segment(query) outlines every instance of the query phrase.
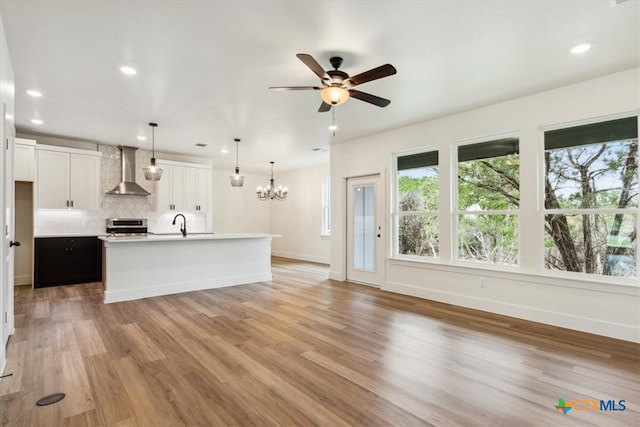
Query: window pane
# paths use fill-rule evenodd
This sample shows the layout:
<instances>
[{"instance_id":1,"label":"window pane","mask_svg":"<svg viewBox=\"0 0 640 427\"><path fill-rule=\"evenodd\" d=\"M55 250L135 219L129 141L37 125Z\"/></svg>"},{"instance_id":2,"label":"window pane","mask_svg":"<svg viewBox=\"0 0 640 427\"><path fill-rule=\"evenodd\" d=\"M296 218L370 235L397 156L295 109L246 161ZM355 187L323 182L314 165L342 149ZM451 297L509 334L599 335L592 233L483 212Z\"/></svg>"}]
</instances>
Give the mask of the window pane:
<instances>
[{"instance_id":1,"label":"window pane","mask_svg":"<svg viewBox=\"0 0 640 427\"><path fill-rule=\"evenodd\" d=\"M623 208L638 207L638 140L634 139L600 144L585 145L546 151L545 156L545 204L547 209L582 209Z\"/></svg>"},{"instance_id":2,"label":"window pane","mask_svg":"<svg viewBox=\"0 0 640 427\"><path fill-rule=\"evenodd\" d=\"M374 186L370 185L354 188L353 208L354 215L353 222L354 232L353 267L359 269L370 271L375 271L375 223L375 199Z\"/></svg>"},{"instance_id":3,"label":"window pane","mask_svg":"<svg viewBox=\"0 0 640 427\"><path fill-rule=\"evenodd\" d=\"M439 222L437 216L414 215L401 215L398 219L398 254L431 257L437 258L439 253L439 242L438 238Z\"/></svg>"},{"instance_id":4,"label":"window pane","mask_svg":"<svg viewBox=\"0 0 640 427\"><path fill-rule=\"evenodd\" d=\"M438 211L439 198L438 187L438 170L437 166L431 166L412 169L407 169L399 171L397 184L398 192L397 196L398 204L398 210L403 212Z\"/></svg>"},{"instance_id":5,"label":"window pane","mask_svg":"<svg viewBox=\"0 0 640 427\"><path fill-rule=\"evenodd\" d=\"M459 215L458 220L458 260L473 261L504 265L518 265L518 224L517 215L505 214L503 215Z\"/></svg>"},{"instance_id":6,"label":"window pane","mask_svg":"<svg viewBox=\"0 0 640 427\"><path fill-rule=\"evenodd\" d=\"M330 220L330 178L324 178L322 186L322 205L323 209L322 220L322 234L329 235L331 227Z\"/></svg>"},{"instance_id":7,"label":"window pane","mask_svg":"<svg viewBox=\"0 0 640 427\"><path fill-rule=\"evenodd\" d=\"M472 157L476 159L459 161L458 166L458 210L474 211L518 209L519 205L519 163L518 140L514 138L508 138L495 141L491 141L481 144L476 144L458 147L459 160ZM481 157L484 153L495 157ZM487 145L485 149L478 148L482 145ZM500 152L509 154L496 155Z\"/></svg>"},{"instance_id":8,"label":"window pane","mask_svg":"<svg viewBox=\"0 0 640 427\"><path fill-rule=\"evenodd\" d=\"M636 236L637 214L624 214L610 215L600 214L578 215L548 214L545 219L545 265L547 269L579 272L602 275L628 277L637 277L636 254L637 245Z\"/></svg>"}]
</instances>

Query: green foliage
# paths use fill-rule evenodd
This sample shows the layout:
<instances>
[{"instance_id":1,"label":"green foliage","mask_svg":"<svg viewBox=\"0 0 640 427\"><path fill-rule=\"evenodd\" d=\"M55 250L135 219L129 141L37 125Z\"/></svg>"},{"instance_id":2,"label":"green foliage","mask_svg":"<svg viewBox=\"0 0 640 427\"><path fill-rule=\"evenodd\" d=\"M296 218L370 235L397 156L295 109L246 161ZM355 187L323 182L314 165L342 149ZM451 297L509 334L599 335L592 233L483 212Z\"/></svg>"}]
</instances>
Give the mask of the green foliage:
<instances>
[{"instance_id":1,"label":"green foliage","mask_svg":"<svg viewBox=\"0 0 640 427\"><path fill-rule=\"evenodd\" d=\"M400 254L424 256L438 257L438 220L437 216L418 215L400 215L398 225L398 242ZM414 191L405 193L403 198L399 202L400 211L405 212L417 212L422 211L425 205L425 201L419 193Z\"/></svg>"},{"instance_id":2,"label":"green foliage","mask_svg":"<svg viewBox=\"0 0 640 427\"><path fill-rule=\"evenodd\" d=\"M412 193L419 194L424 202L422 207L418 211L422 210L435 211L438 209L439 203L438 180L437 176L428 175L420 177L402 176L399 177L397 182L398 188L398 197L401 201L407 194ZM406 210L401 208L401 211L408 211Z\"/></svg>"},{"instance_id":3,"label":"green foliage","mask_svg":"<svg viewBox=\"0 0 640 427\"><path fill-rule=\"evenodd\" d=\"M557 149L545 153L545 187L547 191L545 204L551 211L559 209L582 209L580 214L553 213L546 216L544 242L546 267L551 269L637 277L636 258L637 214L583 214L585 209L609 209L613 210L638 207L638 140L628 140ZM502 211L518 211L520 203L519 165L512 155L493 158L467 161L458 163L458 250L461 259L505 265L518 264L518 214L498 213ZM436 167L406 171L398 179L398 200L399 252L403 254L438 256L438 181ZM624 246L612 242L626 242Z\"/></svg>"}]
</instances>

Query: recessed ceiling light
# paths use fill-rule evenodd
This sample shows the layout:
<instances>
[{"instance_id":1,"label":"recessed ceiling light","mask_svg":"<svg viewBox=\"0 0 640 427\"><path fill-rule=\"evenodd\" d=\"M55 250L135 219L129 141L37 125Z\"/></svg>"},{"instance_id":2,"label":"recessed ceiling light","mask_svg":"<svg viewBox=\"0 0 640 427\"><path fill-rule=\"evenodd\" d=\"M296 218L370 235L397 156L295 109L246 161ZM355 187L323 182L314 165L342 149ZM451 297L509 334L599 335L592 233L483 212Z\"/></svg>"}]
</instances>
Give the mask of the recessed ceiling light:
<instances>
[{"instance_id":1,"label":"recessed ceiling light","mask_svg":"<svg viewBox=\"0 0 640 427\"><path fill-rule=\"evenodd\" d=\"M572 47L570 51L571 53L576 55L584 53L591 49L591 47L592 47L590 43L581 43Z\"/></svg>"},{"instance_id":2,"label":"recessed ceiling light","mask_svg":"<svg viewBox=\"0 0 640 427\"><path fill-rule=\"evenodd\" d=\"M200 143L196 143L195 146L200 147L206 147L207 145L208 144Z\"/></svg>"},{"instance_id":3,"label":"recessed ceiling light","mask_svg":"<svg viewBox=\"0 0 640 427\"><path fill-rule=\"evenodd\" d=\"M26 93L31 96L34 97L41 97L42 95L42 93L36 90L27 90Z\"/></svg>"},{"instance_id":4,"label":"recessed ceiling light","mask_svg":"<svg viewBox=\"0 0 640 427\"><path fill-rule=\"evenodd\" d=\"M230 151L226 148L222 148L221 151L221 153L226 154Z\"/></svg>"},{"instance_id":5,"label":"recessed ceiling light","mask_svg":"<svg viewBox=\"0 0 640 427\"><path fill-rule=\"evenodd\" d=\"M32 119L31 118L31 122L34 124L39 125L43 124L43 121L39 119L34 119L36 118Z\"/></svg>"},{"instance_id":6,"label":"recessed ceiling light","mask_svg":"<svg viewBox=\"0 0 640 427\"><path fill-rule=\"evenodd\" d=\"M137 135L137 139L140 141L144 141L148 138L147 137L143 135L139 135L138 137Z\"/></svg>"},{"instance_id":7,"label":"recessed ceiling light","mask_svg":"<svg viewBox=\"0 0 640 427\"><path fill-rule=\"evenodd\" d=\"M134 68L127 66L121 66L120 69L121 72L127 75L136 75L137 73L137 72Z\"/></svg>"}]
</instances>

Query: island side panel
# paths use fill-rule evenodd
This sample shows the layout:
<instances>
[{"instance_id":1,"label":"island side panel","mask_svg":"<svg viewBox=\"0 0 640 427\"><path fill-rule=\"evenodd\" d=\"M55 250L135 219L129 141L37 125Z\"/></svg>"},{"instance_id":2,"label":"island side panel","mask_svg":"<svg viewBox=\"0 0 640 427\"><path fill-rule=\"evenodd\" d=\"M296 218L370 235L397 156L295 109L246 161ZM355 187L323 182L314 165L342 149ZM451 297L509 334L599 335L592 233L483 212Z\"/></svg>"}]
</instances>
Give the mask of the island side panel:
<instances>
[{"instance_id":1,"label":"island side panel","mask_svg":"<svg viewBox=\"0 0 640 427\"><path fill-rule=\"evenodd\" d=\"M177 293L267 281L272 280L271 267L271 237L221 240L185 240L126 242L105 242L105 285L104 302L109 303Z\"/></svg>"}]
</instances>

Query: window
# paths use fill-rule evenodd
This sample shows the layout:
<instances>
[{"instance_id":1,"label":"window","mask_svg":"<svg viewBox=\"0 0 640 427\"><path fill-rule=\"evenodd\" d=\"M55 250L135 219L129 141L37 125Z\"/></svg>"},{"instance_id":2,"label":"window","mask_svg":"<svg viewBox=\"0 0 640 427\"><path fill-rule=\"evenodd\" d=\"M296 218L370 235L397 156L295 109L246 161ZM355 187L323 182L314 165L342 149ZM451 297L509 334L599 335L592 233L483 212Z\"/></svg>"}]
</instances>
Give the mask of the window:
<instances>
[{"instance_id":1,"label":"window","mask_svg":"<svg viewBox=\"0 0 640 427\"><path fill-rule=\"evenodd\" d=\"M400 155L396 157L395 167L396 177L396 189L395 206L393 215L394 219L395 235L394 255L401 255L438 258L439 254L439 222L438 218L439 202L438 179L438 151L426 151L407 155Z\"/></svg>"},{"instance_id":2,"label":"window","mask_svg":"<svg viewBox=\"0 0 640 427\"><path fill-rule=\"evenodd\" d=\"M331 232L331 224L330 201L330 178L324 178L322 185L322 228L321 235L326 236L330 236Z\"/></svg>"},{"instance_id":3,"label":"window","mask_svg":"<svg viewBox=\"0 0 640 427\"><path fill-rule=\"evenodd\" d=\"M544 134L545 151L544 158L544 196L545 210L544 233L544 264L546 270L576 272L594 275L637 277L638 175L638 124L636 116L627 118L549 131Z\"/></svg>"},{"instance_id":4,"label":"window","mask_svg":"<svg viewBox=\"0 0 640 427\"><path fill-rule=\"evenodd\" d=\"M457 215L457 260L508 266L518 265L518 216L520 192L519 173L519 140L515 137L509 137L484 142L458 146Z\"/></svg>"}]
</instances>

